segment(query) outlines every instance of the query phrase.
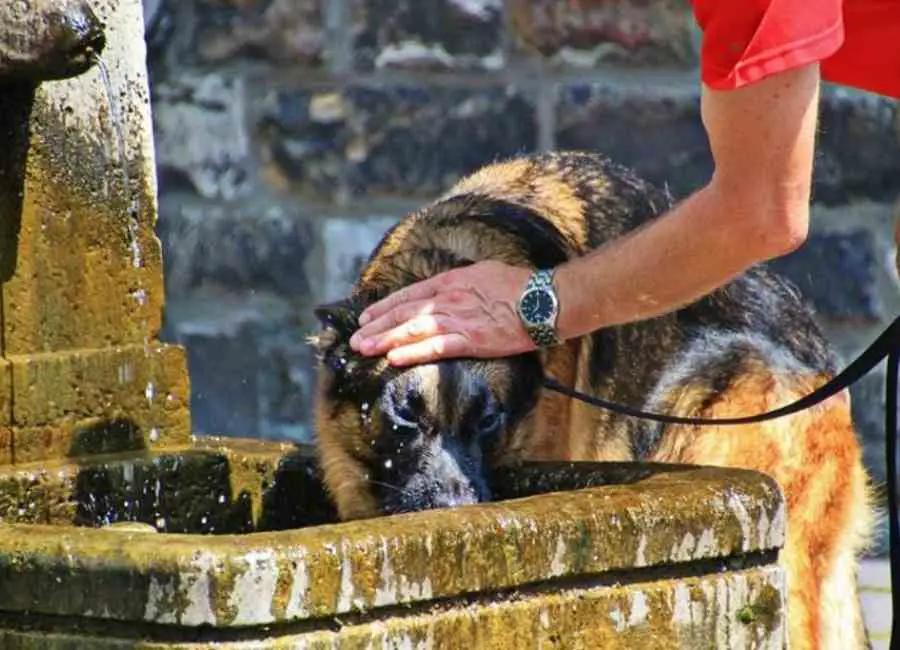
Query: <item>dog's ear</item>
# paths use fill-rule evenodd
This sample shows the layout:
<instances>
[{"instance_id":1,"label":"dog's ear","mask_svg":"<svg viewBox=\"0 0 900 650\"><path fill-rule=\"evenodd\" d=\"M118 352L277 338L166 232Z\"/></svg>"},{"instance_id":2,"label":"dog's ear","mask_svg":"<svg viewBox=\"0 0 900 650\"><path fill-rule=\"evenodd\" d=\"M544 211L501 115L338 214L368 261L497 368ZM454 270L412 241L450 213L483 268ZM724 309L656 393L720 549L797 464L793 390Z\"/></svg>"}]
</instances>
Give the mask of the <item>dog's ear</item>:
<instances>
[{"instance_id":1,"label":"dog's ear","mask_svg":"<svg viewBox=\"0 0 900 650\"><path fill-rule=\"evenodd\" d=\"M343 299L336 301L319 305L314 309L314 313L321 326L322 331L316 335L309 337L309 341L320 355L336 345L347 342L358 327L358 315L356 307L351 299Z\"/></svg>"},{"instance_id":2,"label":"dog's ear","mask_svg":"<svg viewBox=\"0 0 900 650\"><path fill-rule=\"evenodd\" d=\"M358 315L357 310L352 300L348 298L317 306L314 310L314 313L324 329L334 329L341 335L345 335L349 337L358 327Z\"/></svg>"}]
</instances>

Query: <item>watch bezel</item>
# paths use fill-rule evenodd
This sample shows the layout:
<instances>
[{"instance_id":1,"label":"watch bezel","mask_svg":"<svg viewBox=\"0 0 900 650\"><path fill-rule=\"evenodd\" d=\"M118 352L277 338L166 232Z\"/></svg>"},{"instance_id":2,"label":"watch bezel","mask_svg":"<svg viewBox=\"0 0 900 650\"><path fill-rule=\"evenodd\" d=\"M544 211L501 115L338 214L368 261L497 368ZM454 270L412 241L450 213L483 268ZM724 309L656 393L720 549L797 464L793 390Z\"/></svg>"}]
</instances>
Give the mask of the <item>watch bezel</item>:
<instances>
[{"instance_id":1,"label":"watch bezel","mask_svg":"<svg viewBox=\"0 0 900 650\"><path fill-rule=\"evenodd\" d=\"M523 292L519 301L519 312L522 319L527 325L531 326L554 325L558 316L559 308L559 299L552 287L544 286L532 287ZM528 296L537 293L547 294L551 301L553 310L551 315L547 319L536 320L532 319L524 310L524 304Z\"/></svg>"}]
</instances>

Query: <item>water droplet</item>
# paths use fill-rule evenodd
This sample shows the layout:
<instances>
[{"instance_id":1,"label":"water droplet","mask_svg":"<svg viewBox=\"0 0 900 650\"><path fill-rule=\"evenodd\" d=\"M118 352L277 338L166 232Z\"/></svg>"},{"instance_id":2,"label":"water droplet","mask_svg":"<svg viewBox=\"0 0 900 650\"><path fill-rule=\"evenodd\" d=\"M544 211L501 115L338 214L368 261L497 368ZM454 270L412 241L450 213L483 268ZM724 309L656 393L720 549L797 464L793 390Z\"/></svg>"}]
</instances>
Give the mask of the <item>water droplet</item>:
<instances>
[{"instance_id":1,"label":"water droplet","mask_svg":"<svg viewBox=\"0 0 900 650\"><path fill-rule=\"evenodd\" d=\"M391 459L387 459L384 463L384 467L387 469L389 469L391 468L393 464Z\"/></svg>"}]
</instances>

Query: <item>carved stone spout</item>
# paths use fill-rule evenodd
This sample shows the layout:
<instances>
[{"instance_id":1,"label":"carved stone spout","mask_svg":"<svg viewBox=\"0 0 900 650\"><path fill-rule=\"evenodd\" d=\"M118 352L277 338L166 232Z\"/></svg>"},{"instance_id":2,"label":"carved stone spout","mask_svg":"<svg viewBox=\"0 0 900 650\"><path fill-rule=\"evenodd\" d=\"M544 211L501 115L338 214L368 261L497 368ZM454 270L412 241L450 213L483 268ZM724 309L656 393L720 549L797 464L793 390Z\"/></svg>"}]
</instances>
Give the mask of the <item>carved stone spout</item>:
<instances>
[{"instance_id":1,"label":"carved stone spout","mask_svg":"<svg viewBox=\"0 0 900 650\"><path fill-rule=\"evenodd\" d=\"M92 67L105 46L104 26L83 0L4 0L0 5L0 83L8 81L30 81L36 83L73 77L81 74Z\"/></svg>"}]
</instances>

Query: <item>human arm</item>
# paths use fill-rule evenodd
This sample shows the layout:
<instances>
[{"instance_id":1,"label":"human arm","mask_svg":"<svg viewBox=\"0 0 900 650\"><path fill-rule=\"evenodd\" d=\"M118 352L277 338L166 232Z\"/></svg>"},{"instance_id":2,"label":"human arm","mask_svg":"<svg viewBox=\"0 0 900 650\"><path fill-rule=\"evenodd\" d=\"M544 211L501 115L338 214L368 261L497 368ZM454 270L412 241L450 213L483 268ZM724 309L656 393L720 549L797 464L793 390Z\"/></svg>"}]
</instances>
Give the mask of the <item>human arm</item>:
<instances>
[{"instance_id":1,"label":"human arm","mask_svg":"<svg viewBox=\"0 0 900 650\"><path fill-rule=\"evenodd\" d=\"M567 340L605 327L657 316L693 302L758 263L791 252L806 239L819 91L818 64L810 64L771 76L735 91L702 90L701 109L715 167L709 182L674 208L642 228L557 268L556 285L560 300L559 334ZM535 348L517 317L516 304L531 271L492 262L483 262L414 284L369 307L361 320L362 326L350 343L364 354L387 354L391 363L403 365L456 356L494 357L522 352ZM363 345L362 339L374 339L375 344Z\"/></svg>"}]
</instances>

